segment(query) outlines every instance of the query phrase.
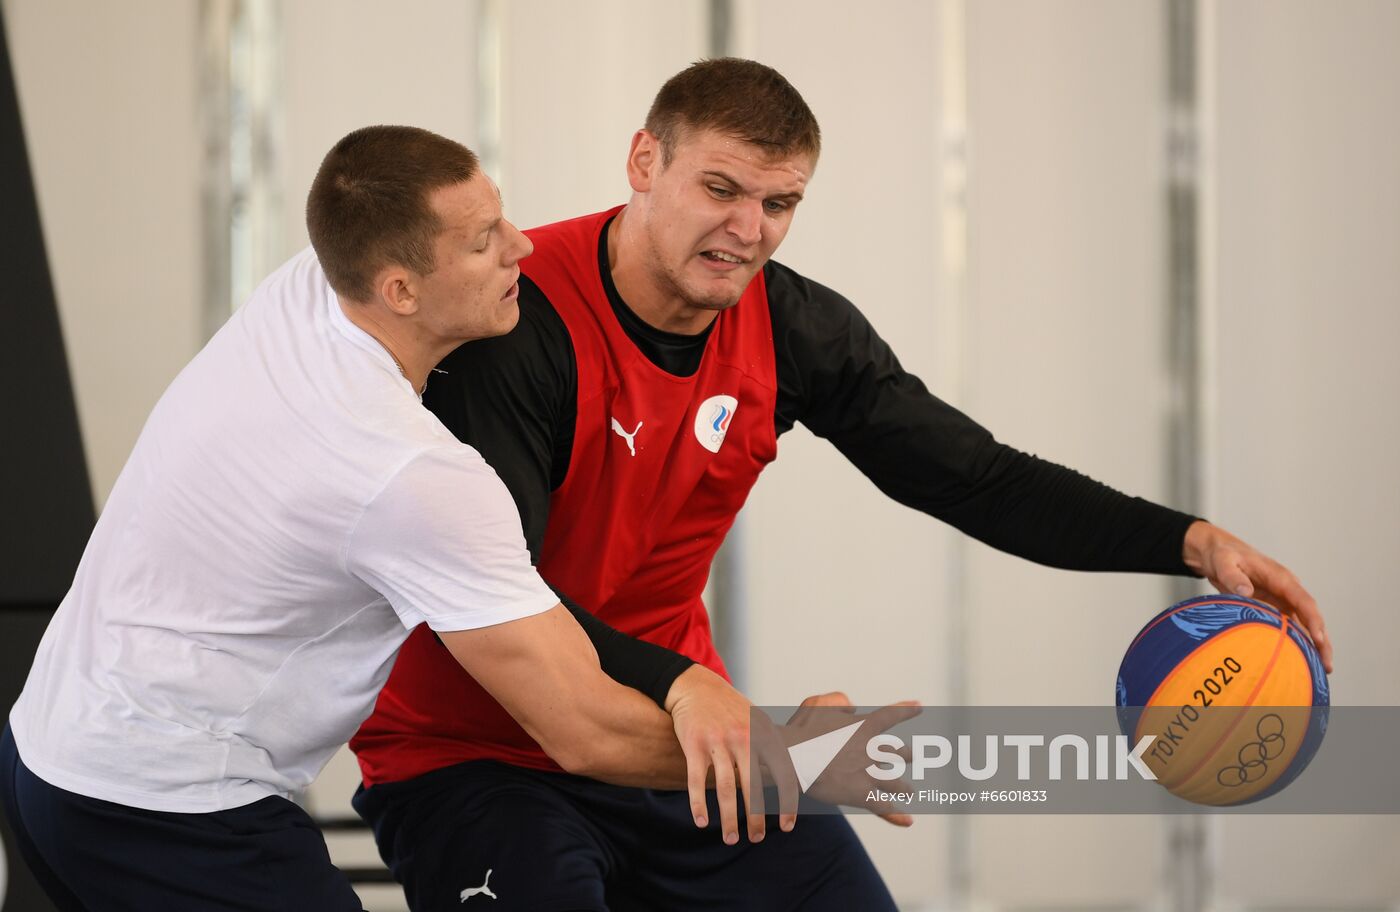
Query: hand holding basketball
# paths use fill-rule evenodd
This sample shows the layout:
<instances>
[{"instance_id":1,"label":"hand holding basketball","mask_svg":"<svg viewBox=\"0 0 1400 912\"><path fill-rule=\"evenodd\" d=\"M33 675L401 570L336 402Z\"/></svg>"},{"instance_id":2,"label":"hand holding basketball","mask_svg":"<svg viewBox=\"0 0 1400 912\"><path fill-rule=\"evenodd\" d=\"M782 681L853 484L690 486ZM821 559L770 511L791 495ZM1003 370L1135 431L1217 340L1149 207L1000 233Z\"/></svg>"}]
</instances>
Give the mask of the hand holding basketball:
<instances>
[{"instance_id":1,"label":"hand holding basketball","mask_svg":"<svg viewBox=\"0 0 1400 912\"><path fill-rule=\"evenodd\" d=\"M1313 598L1289 569L1225 530L1204 521L1197 521L1190 526L1185 538L1182 557L1189 567L1207 578L1220 592L1252 598L1265 602L1295 617L1310 635L1328 674L1333 672L1332 647L1321 612Z\"/></svg>"}]
</instances>

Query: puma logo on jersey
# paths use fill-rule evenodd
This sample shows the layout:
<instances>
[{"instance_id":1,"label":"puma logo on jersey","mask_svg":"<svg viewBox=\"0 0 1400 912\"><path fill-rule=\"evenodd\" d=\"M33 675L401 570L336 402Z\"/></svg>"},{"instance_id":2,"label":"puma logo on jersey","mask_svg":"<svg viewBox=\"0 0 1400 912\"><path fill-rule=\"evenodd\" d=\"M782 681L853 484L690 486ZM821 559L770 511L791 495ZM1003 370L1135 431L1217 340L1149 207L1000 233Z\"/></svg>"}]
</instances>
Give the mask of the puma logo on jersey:
<instances>
[{"instance_id":1,"label":"puma logo on jersey","mask_svg":"<svg viewBox=\"0 0 1400 912\"><path fill-rule=\"evenodd\" d=\"M624 439L628 447L630 455L634 456L636 455L634 439L644 422L639 421L635 429L631 433L626 432L615 416L611 421L612 430Z\"/></svg>"},{"instance_id":2,"label":"puma logo on jersey","mask_svg":"<svg viewBox=\"0 0 1400 912\"><path fill-rule=\"evenodd\" d=\"M489 879L492 869L487 869L483 884L479 887L472 887L461 890L459 902L463 902L472 897L478 895L486 895L493 899L499 898L488 888Z\"/></svg>"}]
</instances>

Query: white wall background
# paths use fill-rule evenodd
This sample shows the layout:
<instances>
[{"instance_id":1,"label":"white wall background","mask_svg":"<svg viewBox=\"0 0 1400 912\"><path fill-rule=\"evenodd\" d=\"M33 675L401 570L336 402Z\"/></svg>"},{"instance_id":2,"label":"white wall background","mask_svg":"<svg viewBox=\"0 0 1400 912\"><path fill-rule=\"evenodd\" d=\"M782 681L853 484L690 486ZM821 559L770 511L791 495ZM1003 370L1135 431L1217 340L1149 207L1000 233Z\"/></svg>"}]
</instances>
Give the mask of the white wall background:
<instances>
[{"instance_id":1,"label":"white wall background","mask_svg":"<svg viewBox=\"0 0 1400 912\"><path fill-rule=\"evenodd\" d=\"M1386 351L1400 333L1400 6L1384 0L1335 4L1251 2L1220 4L1215 22L1216 99L1215 312L1217 391L1214 504L1218 514L1291 562L1327 610L1339 657L1331 688L1335 704L1400 704L1400 680L1393 644L1400 642L1400 617L1389 608L1389 569L1400 550L1400 487L1393 474L1393 455L1400 438L1400 362ZM1335 903L1395 903L1400 882L1391 860L1400 835L1395 819L1227 819L1220 821L1220 894L1232 900L1287 904L1297 895Z\"/></svg>"},{"instance_id":2,"label":"white wall background","mask_svg":"<svg viewBox=\"0 0 1400 912\"><path fill-rule=\"evenodd\" d=\"M855 9L835 0L743 0L736 4L735 50L778 66L803 92L823 125L826 152L780 259L854 299L916 373L1007 441L1149 498L1166 496L1165 8L1155 0L885 2ZM1400 329L1400 5L1390 0L1203 0L1204 207L1209 395L1209 515L1290 563L1324 604L1337 647L1336 702L1400 705L1387 570L1400 547L1400 494L1388 458L1400 440L1400 368L1388 351ZM745 679L757 702L783 703L837 687L861 701L1106 704L1120 652L1138 626L1170 598L1164 580L1052 572L993 552L887 500L824 443L799 428L786 437L744 515ZM181 0L2 0L97 500L103 502L150 407L202 338L200 9ZM705 1L417 0L393 4L300 0L280 4L280 235L287 254L304 243L300 204L322 153L344 132L370 122L412 122L476 144L493 127L508 215L526 226L622 202L626 145L661 80L707 51ZM1169 894L1168 824L1152 818L924 818L908 833L865 819L857 825L896 894L908 908L1164 908ZM1217 819L1208 843L1217 867L1212 908L1380 909L1400 902L1392 818ZM950 274L961 198L947 181L948 135L965 101L968 136L965 273ZM341 806L353 776L341 760L313 799L319 810ZM479 76L499 77L500 123L485 124ZM500 60L493 71L478 54L482 23L498 29ZM337 858L364 857L366 846L336 845ZM950 66L949 47L962 47L966 65Z\"/></svg>"},{"instance_id":3,"label":"white wall background","mask_svg":"<svg viewBox=\"0 0 1400 912\"><path fill-rule=\"evenodd\" d=\"M971 135L969 319L966 354L967 409L1007 442L1142 496L1164 500L1166 482L1164 424L1166 346L1162 343L1166 238L1162 121L1165 62L1161 4L1098 1L1070 3L1009 2L968 5L968 118ZM1107 701L1122 650L1145 619L1143 610L1170 603L1161 578L1075 574L1048 569L972 544L967 555L970 701L996 705L1047 703L1094 705ZM970 830L975 895L998 907L1132 905L1157 891L1155 866L1165 851L1162 823L1150 818L973 817Z\"/></svg>"}]
</instances>

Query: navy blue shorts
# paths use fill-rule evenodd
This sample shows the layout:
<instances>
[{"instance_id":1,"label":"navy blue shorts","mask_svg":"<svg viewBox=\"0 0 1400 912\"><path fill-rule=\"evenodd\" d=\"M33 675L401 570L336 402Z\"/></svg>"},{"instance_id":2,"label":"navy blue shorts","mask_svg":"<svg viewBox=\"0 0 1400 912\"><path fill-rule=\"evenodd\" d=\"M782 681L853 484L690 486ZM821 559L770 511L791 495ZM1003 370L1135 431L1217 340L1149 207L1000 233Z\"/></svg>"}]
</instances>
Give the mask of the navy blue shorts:
<instances>
[{"instance_id":1,"label":"navy blue shorts","mask_svg":"<svg viewBox=\"0 0 1400 912\"><path fill-rule=\"evenodd\" d=\"M719 833L719 812L711 791L708 828L695 827L686 793L618 787L563 773L542 772L491 761L471 761L408 780L359 790L352 801L357 811L374 828L381 855L401 884L414 912L482 909L541 912L730 910L832 912L895 910L893 900L846 819L837 815L802 815L792 833L782 833L772 815L764 841L750 845L742 834L738 846L724 846Z\"/></svg>"},{"instance_id":2,"label":"navy blue shorts","mask_svg":"<svg viewBox=\"0 0 1400 912\"><path fill-rule=\"evenodd\" d=\"M88 910L265 912L341 912L363 908L345 876L331 863L322 835L305 811L281 797L269 797L246 806L218 812L190 814L149 811L78 795L55 787L38 778L20 761L8 724L0 738L0 806L16 838L20 852L44 890L62 912L84 912Z\"/></svg>"}]
</instances>

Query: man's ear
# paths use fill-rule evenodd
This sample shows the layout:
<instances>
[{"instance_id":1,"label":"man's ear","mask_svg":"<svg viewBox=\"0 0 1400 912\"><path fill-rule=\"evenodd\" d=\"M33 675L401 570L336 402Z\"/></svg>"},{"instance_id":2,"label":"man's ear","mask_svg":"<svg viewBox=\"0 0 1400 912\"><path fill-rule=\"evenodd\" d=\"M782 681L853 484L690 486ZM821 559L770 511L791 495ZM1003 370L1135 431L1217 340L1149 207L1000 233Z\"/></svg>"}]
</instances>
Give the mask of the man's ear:
<instances>
[{"instance_id":1,"label":"man's ear","mask_svg":"<svg viewBox=\"0 0 1400 912\"><path fill-rule=\"evenodd\" d=\"M401 266L391 265L381 270L375 280L375 288L377 296L382 304L394 313L405 316L415 313L418 308L416 277L408 270Z\"/></svg>"},{"instance_id":2,"label":"man's ear","mask_svg":"<svg viewBox=\"0 0 1400 912\"><path fill-rule=\"evenodd\" d=\"M663 166L661 144L657 138L645 129L640 129L633 135L627 162L627 173L630 186L634 192L646 192L650 190L655 175Z\"/></svg>"}]
</instances>

